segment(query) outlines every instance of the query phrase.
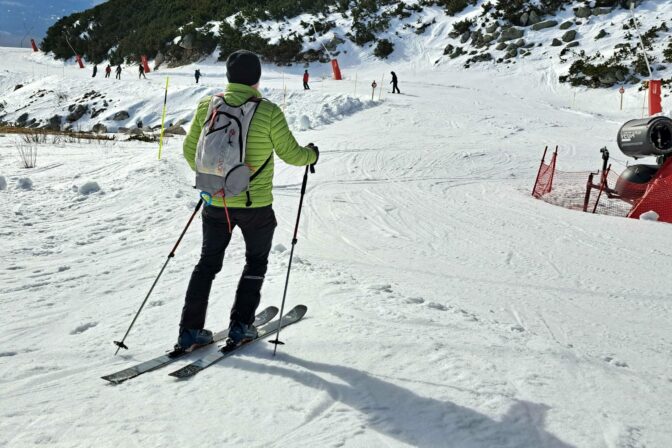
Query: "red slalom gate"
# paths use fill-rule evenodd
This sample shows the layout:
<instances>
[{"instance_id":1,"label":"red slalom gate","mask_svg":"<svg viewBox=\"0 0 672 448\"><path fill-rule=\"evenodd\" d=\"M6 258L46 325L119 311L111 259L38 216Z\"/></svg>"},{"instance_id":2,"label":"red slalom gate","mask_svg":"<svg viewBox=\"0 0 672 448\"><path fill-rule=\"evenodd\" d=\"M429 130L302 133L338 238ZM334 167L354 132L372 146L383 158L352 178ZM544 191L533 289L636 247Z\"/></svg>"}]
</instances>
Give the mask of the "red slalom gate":
<instances>
[{"instance_id":1,"label":"red slalom gate","mask_svg":"<svg viewBox=\"0 0 672 448\"><path fill-rule=\"evenodd\" d=\"M652 116L662 112L662 104L661 95L662 85L661 80L649 80L649 115Z\"/></svg>"},{"instance_id":2,"label":"red slalom gate","mask_svg":"<svg viewBox=\"0 0 672 448\"><path fill-rule=\"evenodd\" d=\"M35 39L31 39L31 45L34 52L38 52L38 49L36 44L34 40Z\"/></svg>"},{"instance_id":3,"label":"red slalom gate","mask_svg":"<svg viewBox=\"0 0 672 448\"><path fill-rule=\"evenodd\" d=\"M339 65L337 59L332 59L331 62L334 80L342 80L342 77Z\"/></svg>"},{"instance_id":4,"label":"red slalom gate","mask_svg":"<svg viewBox=\"0 0 672 448\"><path fill-rule=\"evenodd\" d=\"M84 64L80 55L76 55L76 60L80 68L83 69L85 68Z\"/></svg>"}]
</instances>

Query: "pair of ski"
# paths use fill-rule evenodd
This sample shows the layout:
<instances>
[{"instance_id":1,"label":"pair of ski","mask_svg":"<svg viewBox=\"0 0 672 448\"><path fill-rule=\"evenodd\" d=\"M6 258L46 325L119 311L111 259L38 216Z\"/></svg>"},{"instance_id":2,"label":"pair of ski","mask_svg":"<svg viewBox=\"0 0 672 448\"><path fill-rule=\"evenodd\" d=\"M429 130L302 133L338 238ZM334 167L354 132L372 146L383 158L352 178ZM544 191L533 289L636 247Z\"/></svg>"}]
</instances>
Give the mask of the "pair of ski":
<instances>
[{"instance_id":1,"label":"pair of ski","mask_svg":"<svg viewBox=\"0 0 672 448\"><path fill-rule=\"evenodd\" d=\"M258 337L250 341L225 352L218 350L207 355L169 374L171 376L178 378L188 378L208 367L235 353L241 348L258 341L278 332L282 328L293 324L301 320L307 311L307 307L303 305L298 305L291 310L280 320L271 321L278 313L278 308L272 306L265 309L256 316L254 324L258 329ZM171 352L112 374L101 377L114 384L118 384L147 372L158 369L185 357L194 351L224 340L228 335L228 329L217 333L213 337L213 342L188 352Z\"/></svg>"}]
</instances>

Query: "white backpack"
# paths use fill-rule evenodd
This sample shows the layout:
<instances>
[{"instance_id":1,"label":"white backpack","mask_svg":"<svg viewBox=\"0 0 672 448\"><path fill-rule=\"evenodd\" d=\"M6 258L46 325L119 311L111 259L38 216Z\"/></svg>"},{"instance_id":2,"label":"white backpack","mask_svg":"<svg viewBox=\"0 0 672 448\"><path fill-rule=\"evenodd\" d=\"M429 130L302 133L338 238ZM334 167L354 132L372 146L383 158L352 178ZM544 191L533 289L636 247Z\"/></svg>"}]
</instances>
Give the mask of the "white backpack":
<instances>
[{"instance_id":1,"label":"white backpack","mask_svg":"<svg viewBox=\"0 0 672 448\"><path fill-rule=\"evenodd\" d=\"M197 144L196 161L196 188L211 196L233 197L249 189L249 183L266 165L268 160L252 175L249 167L245 165L247 139L250 123L262 98L252 97L240 106L230 106L221 95L214 95L211 100L208 109L207 120L204 124ZM251 205L249 190L247 206Z\"/></svg>"}]
</instances>

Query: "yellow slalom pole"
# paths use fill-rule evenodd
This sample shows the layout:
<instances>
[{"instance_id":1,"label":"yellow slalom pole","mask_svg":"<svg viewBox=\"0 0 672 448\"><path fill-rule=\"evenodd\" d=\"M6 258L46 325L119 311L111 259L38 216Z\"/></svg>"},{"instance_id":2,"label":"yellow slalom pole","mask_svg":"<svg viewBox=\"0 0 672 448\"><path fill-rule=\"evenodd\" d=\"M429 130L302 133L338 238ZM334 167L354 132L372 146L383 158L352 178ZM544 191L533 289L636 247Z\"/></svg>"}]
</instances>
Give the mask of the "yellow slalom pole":
<instances>
[{"instance_id":1,"label":"yellow slalom pole","mask_svg":"<svg viewBox=\"0 0 672 448\"><path fill-rule=\"evenodd\" d=\"M169 83L169 77L167 77L166 82L164 98L164 102L162 115L161 126L161 130L159 144L159 149L158 158L160 161L162 152L163 145L164 127L166 114L167 102L167 95Z\"/></svg>"}]
</instances>

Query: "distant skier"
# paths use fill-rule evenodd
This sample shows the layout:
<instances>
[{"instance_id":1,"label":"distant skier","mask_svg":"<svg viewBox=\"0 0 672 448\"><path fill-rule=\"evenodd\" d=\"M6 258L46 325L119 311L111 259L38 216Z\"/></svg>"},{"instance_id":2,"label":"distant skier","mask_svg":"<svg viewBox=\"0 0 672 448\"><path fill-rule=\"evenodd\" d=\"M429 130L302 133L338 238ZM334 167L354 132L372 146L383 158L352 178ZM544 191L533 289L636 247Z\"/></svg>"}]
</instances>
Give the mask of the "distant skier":
<instances>
[{"instance_id":1,"label":"distant skier","mask_svg":"<svg viewBox=\"0 0 672 448\"><path fill-rule=\"evenodd\" d=\"M140 64L139 65L139 79L143 78L146 79L147 79L145 73L144 67L142 63Z\"/></svg>"},{"instance_id":2,"label":"distant skier","mask_svg":"<svg viewBox=\"0 0 672 448\"><path fill-rule=\"evenodd\" d=\"M115 78L119 80L121 79L122 68L120 64L119 64L116 69L116 74Z\"/></svg>"},{"instance_id":3,"label":"distant skier","mask_svg":"<svg viewBox=\"0 0 672 448\"><path fill-rule=\"evenodd\" d=\"M94 64L93 70L92 77L96 77L98 69L97 63L95 66Z\"/></svg>"},{"instance_id":4,"label":"distant skier","mask_svg":"<svg viewBox=\"0 0 672 448\"><path fill-rule=\"evenodd\" d=\"M191 128L183 144L183 153L192 170L197 171L196 156L203 125L235 136L237 131L247 136L245 164L254 175L246 192L223 199L221 190L212 192L212 203L202 210L203 239L200 259L193 272L187 289L175 351L189 350L195 345L207 344L213 340L212 332L203 328L212 284L217 273L221 270L226 248L231 240L233 227L240 227L245 243L246 263L239 281L231 313L227 344L230 348L257 336L257 331L253 324L256 310L259 304L274 232L277 223L272 206L273 198L274 152L286 163L297 166L315 165L319 157L318 148L310 143L306 148L299 145L290 131L282 110L269 100L259 101L262 96L258 89L261 72L261 62L253 52L238 50L229 55L226 63L228 84L223 94L225 102L216 107L229 110L254 104L253 115L238 128L225 126L225 115L213 115L217 123L209 123L208 110L213 97L206 97L199 102ZM200 179L216 178L215 174L197 173ZM213 158L199 153L199 160L207 161ZM207 152L208 145L203 144L202 150ZM216 172L205 166L209 173Z\"/></svg>"},{"instance_id":5,"label":"distant skier","mask_svg":"<svg viewBox=\"0 0 672 448\"><path fill-rule=\"evenodd\" d=\"M108 64L105 69L105 78L109 78L112 70L110 64Z\"/></svg>"},{"instance_id":6,"label":"distant skier","mask_svg":"<svg viewBox=\"0 0 672 448\"><path fill-rule=\"evenodd\" d=\"M196 69L195 72L194 77L195 75L196 84L198 84L201 76L200 69Z\"/></svg>"},{"instance_id":7,"label":"distant skier","mask_svg":"<svg viewBox=\"0 0 672 448\"><path fill-rule=\"evenodd\" d=\"M304 72L303 77L303 84L304 90L310 90L310 87L308 83L309 81L309 74L307 68Z\"/></svg>"},{"instance_id":8,"label":"distant skier","mask_svg":"<svg viewBox=\"0 0 672 448\"><path fill-rule=\"evenodd\" d=\"M390 83L393 85L393 89L392 93L401 93L399 90L398 85L398 81L397 76L394 71L391 72L392 80Z\"/></svg>"}]
</instances>

